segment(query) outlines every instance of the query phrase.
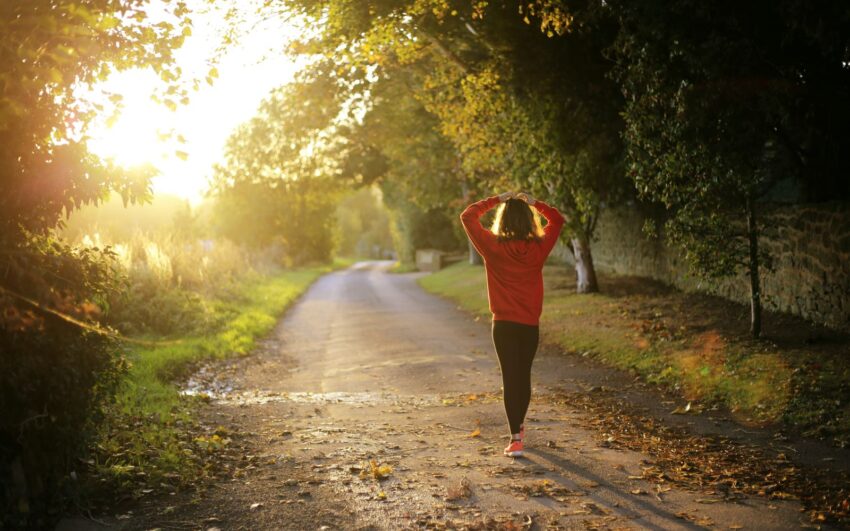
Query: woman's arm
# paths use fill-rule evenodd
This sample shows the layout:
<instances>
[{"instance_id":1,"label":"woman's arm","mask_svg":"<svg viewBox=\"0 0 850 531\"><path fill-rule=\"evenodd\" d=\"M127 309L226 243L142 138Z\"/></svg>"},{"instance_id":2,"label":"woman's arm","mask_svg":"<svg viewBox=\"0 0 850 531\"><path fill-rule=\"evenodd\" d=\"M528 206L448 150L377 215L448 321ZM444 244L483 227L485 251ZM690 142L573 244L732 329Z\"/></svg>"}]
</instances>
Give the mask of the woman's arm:
<instances>
[{"instance_id":1,"label":"woman's arm","mask_svg":"<svg viewBox=\"0 0 850 531\"><path fill-rule=\"evenodd\" d=\"M541 201L532 199L531 205L547 220L547 224L544 230L544 235L542 240L543 254L544 257L548 256L557 241L563 226L565 223L565 219L558 210Z\"/></svg>"},{"instance_id":2,"label":"woman's arm","mask_svg":"<svg viewBox=\"0 0 850 531\"><path fill-rule=\"evenodd\" d=\"M505 201L514 195L510 192L497 196L493 196L471 204L461 213L460 218L466 233L476 249L482 256L486 258L495 243L496 237L481 225L480 218L487 212L501 202Z\"/></svg>"}]
</instances>

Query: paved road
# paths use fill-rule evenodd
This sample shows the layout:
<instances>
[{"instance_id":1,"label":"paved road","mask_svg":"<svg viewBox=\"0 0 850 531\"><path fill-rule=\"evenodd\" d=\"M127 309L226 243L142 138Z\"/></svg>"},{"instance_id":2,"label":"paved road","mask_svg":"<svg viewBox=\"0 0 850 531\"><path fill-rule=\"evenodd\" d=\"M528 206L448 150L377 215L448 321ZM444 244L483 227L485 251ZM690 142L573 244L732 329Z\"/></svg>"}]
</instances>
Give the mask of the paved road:
<instances>
[{"instance_id":1,"label":"paved road","mask_svg":"<svg viewBox=\"0 0 850 531\"><path fill-rule=\"evenodd\" d=\"M226 481L190 500L177 498L165 512L163 500L136 512L123 527L134 530L162 527L239 529L434 528L533 528L688 529L704 528L797 529L803 518L796 503L753 499L725 502L703 491L659 490L654 484L639 478L650 457L635 452L601 446L597 434L587 429L587 412L550 398L561 388L578 389L591 385L619 386L625 380L622 375L586 365L562 354L541 352L534 366L535 390L528 423L529 448L526 458L514 460L501 455L507 429L500 399L500 377L489 334L489 323L474 320L451 303L426 293L415 283L419 274L389 274L389 262L365 262L319 279L285 316L274 334L252 358L223 370L217 384L229 386L210 403L206 422L225 425L234 435L247 441L250 451ZM370 462L392 468L380 482L372 473Z\"/></svg>"},{"instance_id":2,"label":"paved road","mask_svg":"<svg viewBox=\"0 0 850 531\"><path fill-rule=\"evenodd\" d=\"M385 272L392 262L361 262L346 270L327 275L315 283L298 304L294 306L282 321L277 334L277 353L294 358L295 367L281 366L275 356L268 357L267 362L248 371L246 380L261 381L267 389L279 391L378 393L399 393L408 395L499 390L499 376L489 352L492 348L487 329L474 323L450 304L423 291L414 280L417 275L398 275Z\"/></svg>"}]
</instances>

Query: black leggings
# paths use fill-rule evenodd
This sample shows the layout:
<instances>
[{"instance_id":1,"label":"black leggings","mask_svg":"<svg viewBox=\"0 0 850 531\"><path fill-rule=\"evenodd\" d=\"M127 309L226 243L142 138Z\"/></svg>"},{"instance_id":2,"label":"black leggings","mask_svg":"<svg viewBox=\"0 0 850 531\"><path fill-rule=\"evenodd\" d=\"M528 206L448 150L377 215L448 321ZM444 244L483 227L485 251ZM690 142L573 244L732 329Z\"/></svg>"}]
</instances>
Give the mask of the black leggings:
<instances>
[{"instance_id":1,"label":"black leggings","mask_svg":"<svg viewBox=\"0 0 850 531\"><path fill-rule=\"evenodd\" d=\"M500 365L503 382L505 408L512 435L520 432L529 405L531 394L531 368L538 344L539 336L539 327L508 321L494 320L492 324L492 333L493 341Z\"/></svg>"}]
</instances>

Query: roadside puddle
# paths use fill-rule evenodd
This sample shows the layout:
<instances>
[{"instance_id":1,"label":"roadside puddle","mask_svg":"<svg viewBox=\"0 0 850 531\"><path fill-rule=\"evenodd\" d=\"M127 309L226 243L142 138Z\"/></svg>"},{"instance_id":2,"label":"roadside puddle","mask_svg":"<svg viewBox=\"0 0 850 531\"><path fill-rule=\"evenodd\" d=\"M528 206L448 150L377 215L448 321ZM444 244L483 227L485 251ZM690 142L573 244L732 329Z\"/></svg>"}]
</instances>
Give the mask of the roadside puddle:
<instances>
[{"instance_id":1,"label":"roadside puddle","mask_svg":"<svg viewBox=\"0 0 850 531\"><path fill-rule=\"evenodd\" d=\"M403 395L381 392L280 392L261 390L234 390L231 385L220 382L202 382L190 379L181 391L184 396L196 396L206 398L218 404L243 406L258 405L280 402L285 403L327 405L340 404L358 406L388 405L393 406L426 406L439 404L441 400L440 396Z\"/></svg>"}]
</instances>

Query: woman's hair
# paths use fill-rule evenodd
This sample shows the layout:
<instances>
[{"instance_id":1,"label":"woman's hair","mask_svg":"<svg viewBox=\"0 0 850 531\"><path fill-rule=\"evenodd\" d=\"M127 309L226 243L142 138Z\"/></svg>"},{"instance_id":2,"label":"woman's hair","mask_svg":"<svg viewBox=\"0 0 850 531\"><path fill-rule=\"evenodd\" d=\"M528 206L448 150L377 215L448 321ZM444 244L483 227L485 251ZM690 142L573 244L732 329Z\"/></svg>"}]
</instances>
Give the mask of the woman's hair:
<instances>
[{"instance_id":1,"label":"woman's hair","mask_svg":"<svg viewBox=\"0 0 850 531\"><path fill-rule=\"evenodd\" d=\"M498 207L491 230L501 241L512 240L537 240L542 237L543 231L539 218L527 203L519 199L509 199Z\"/></svg>"}]
</instances>

